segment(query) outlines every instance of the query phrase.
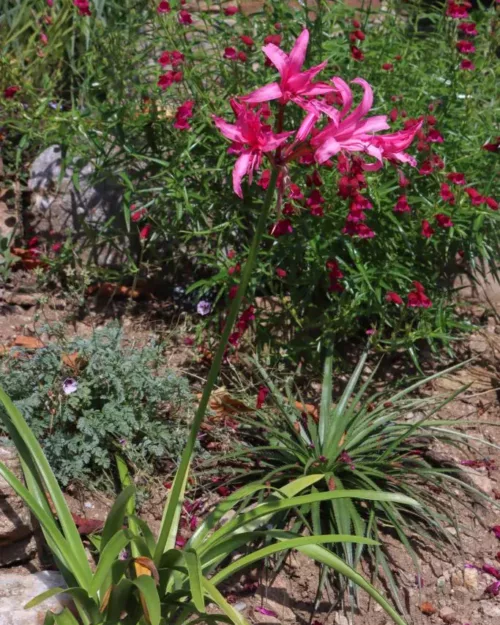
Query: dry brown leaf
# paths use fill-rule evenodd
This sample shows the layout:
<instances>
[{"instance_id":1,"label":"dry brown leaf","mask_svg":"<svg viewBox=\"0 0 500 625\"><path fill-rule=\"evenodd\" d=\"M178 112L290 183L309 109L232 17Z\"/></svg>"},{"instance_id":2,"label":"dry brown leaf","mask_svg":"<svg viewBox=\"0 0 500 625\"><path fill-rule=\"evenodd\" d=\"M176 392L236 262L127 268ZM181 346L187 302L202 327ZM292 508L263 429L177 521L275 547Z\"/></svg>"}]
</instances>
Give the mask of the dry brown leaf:
<instances>
[{"instance_id":1,"label":"dry brown leaf","mask_svg":"<svg viewBox=\"0 0 500 625\"><path fill-rule=\"evenodd\" d=\"M434 605L429 602L423 602L420 607L421 612L425 615L430 616L436 613L438 611L437 610L434 606Z\"/></svg>"},{"instance_id":2,"label":"dry brown leaf","mask_svg":"<svg viewBox=\"0 0 500 625\"><path fill-rule=\"evenodd\" d=\"M110 600L111 594L115 586L112 584L106 591L103 597L99 610L100 614L104 612L108 606Z\"/></svg>"},{"instance_id":3,"label":"dry brown leaf","mask_svg":"<svg viewBox=\"0 0 500 625\"><path fill-rule=\"evenodd\" d=\"M39 349L45 347L42 341L36 337L31 337L27 336L17 335L12 342L10 346L21 347L28 349Z\"/></svg>"},{"instance_id":4,"label":"dry brown leaf","mask_svg":"<svg viewBox=\"0 0 500 625\"><path fill-rule=\"evenodd\" d=\"M216 413L215 418L225 418L243 412L249 412L253 410L239 400L231 396L224 387L215 390L211 395L209 402L209 408ZM198 394L196 398L201 399L201 394Z\"/></svg>"},{"instance_id":5,"label":"dry brown leaf","mask_svg":"<svg viewBox=\"0 0 500 625\"><path fill-rule=\"evenodd\" d=\"M137 577L141 575L146 575L152 577L155 581L156 584L159 584L159 574L157 569L154 563L150 558L141 556L134 558L134 565Z\"/></svg>"},{"instance_id":6,"label":"dry brown leaf","mask_svg":"<svg viewBox=\"0 0 500 625\"><path fill-rule=\"evenodd\" d=\"M317 423L319 419L318 411L316 407L314 405L310 404L303 404L300 402L296 401L295 403L295 407L302 412L304 412L311 416Z\"/></svg>"},{"instance_id":7,"label":"dry brown leaf","mask_svg":"<svg viewBox=\"0 0 500 625\"><path fill-rule=\"evenodd\" d=\"M74 373L78 373L84 367L85 361L77 352L69 353L62 353L62 363L73 370Z\"/></svg>"}]
</instances>

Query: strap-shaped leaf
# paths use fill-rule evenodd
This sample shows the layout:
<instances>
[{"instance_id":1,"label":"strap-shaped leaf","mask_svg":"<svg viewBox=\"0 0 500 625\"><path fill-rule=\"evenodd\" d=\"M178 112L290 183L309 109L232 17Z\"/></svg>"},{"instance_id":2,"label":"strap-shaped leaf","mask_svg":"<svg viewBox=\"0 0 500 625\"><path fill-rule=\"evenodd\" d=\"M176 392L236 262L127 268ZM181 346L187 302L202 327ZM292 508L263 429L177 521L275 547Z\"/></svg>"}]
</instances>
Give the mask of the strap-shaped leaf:
<instances>
[{"instance_id":1,"label":"strap-shaped leaf","mask_svg":"<svg viewBox=\"0 0 500 625\"><path fill-rule=\"evenodd\" d=\"M113 565L117 560L120 553L130 542L130 534L124 530L119 530L109 541L100 554L99 561L90 586L89 593L92 596L96 597L99 590L110 572Z\"/></svg>"},{"instance_id":2,"label":"strap-shaped leaf","mask_svg":"<svg viewBox=\"0 0 500 625\"><path fill-rule=\"evenodd\" d=\"M228 603L212 582L203 577L203 586L206 593L212 600L213 602L217 604L224 614L230 618L231 622L237 625L250 625L248 621L244 618L242 614L236 610L233 606Z\"/></svg>"},{"instance_id":3,"label":"strap-shaped leaf","mask_svg":"<svg viewBox=\"0 0 500 625\"><path fill-rule=\"evenodd\" d=\"M202 574L200 562L197 554L193 549L188 549L183 552L184 557L188 571L191 595L196 608L200 612L205 612L205 607L204 596L202 584Z\"/></svg>"},{"instance_id":4,"label":"strap-shaped leaf","mask_svg":"<svg viewBox=\"0 0 500 625\"><path fill-rule=\"evenodd\" d=\"M119 494L112 507L107 517L102 533L101 546L101 550L105 548L108 542L123 528L128 506L135 494L135 488L131 485L126 488Z\"/></svg>"},{"instance_id":5,"label":"strap-shaped leaf","mask_svg":"<svg viewBox=\"0 0 500 625\"><path fill-rule=\"evenodd\" d=\"M99 610L97 604L93 602L85 590L79 587L69 588L54 587L47 590L30 600L24 607L25 611L32 608L52 597L61 594L66 594L72 597L76 605L85 612L90 619L97 622L99 621Z\"/></svg>"},{"instance_id":6,"label":"strap-shaped leaf","mask_svg":"<svg viewBox=\"0 0 500 625\"><path fill-rule=\"evenodd\" d=\"M71 562L71 566L68 567L77 578L82 587L88 588L91 580L91 571L83 544L63 494L39 443L20 412L0 386L0 401L3 405L8 416L4 421L10 433L14 429L16 437L22 440L23 449L27 450L29 457L23 458L24 462L30 464L36 463L36 471L44 482L49 496L56 510L57 516L67 542L67 557L62 559ZM71 552L72 558L68 557Z\"/></svg>"},{"instance_id":7,"label":"strap-shaped leaf","mask_svg":"<svg viewBox=\"0 0 500 625\"><path fill-rule=\"evenodd\" d=\"M146 620L151 625L159 625L161 617L161 605L155 582L152 577L144 575L132 580L132 584L138 588Z\"/></svg>"}]
</instances>

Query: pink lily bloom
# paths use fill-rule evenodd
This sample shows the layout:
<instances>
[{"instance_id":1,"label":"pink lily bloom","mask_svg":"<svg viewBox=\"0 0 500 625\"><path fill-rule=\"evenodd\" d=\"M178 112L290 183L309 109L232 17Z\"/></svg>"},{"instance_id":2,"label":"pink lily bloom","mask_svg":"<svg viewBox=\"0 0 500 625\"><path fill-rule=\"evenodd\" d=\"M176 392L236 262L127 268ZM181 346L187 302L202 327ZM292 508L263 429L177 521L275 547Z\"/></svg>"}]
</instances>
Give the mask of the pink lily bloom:
<instances>
[{"instance_id":1,"label":"pink lily bloom","mask_svg":"<svg viewBox=\"0 0 500 625\"><path fill-rule=\"evenodd\" d=\"M252 174L260 166L263 154L273 151L283 144L293 132L286 132L274 134L269 126L262 123L258 112L252 111L232 99L231 104L236 116L236 124L231 124L217 116L212 116L215 124L221 133L232 142L231 151L239 154L233 170L233 188L238 197L243 198L241 183L244 176L248 175L250 184L252 180Z\"/></svg>"},{"instance_id":2,"label":"pink lily bloom","mask_svg":"<svg viewBox=\"0 0 500 625\"><path fill-rule=\"evenodd\" d=\"M371 87L363 78L356 78L352 82L363 87L364 91L361 103L351 112L353 100L352 91L345 81L338 77L334 77L333 82L342 99L342 108L340 112L334 108L317 102L316 105L331 118L331 122L311 140L311 144L315 151L315 158L317 162L322 163L341 151L356 152L364 152L376 158L380 163L379 168L382 164L382 149L374 144L374 132L389 129L386 115L376 116L365 119L373 104L373 92Z\"/></svg>"},{"instance_id":3,"label":"pink lily bloom","mask_svg":"<svg viewBox=\"0 0 500 625\"><path fill-rule=\"evenodd\" d=\"M258 89L241 99L250 103L257 103L279 99L281 104L285 105L288 101L292 101L304 108L306 103L305 97L312 97L332 92L336 89L323 82L312 83L313 79L327 66L327 60L320 64L303 72L300 71L304 63L310 34L306 28L298 37L289 55L273 43L269 43L262 48L264 53L277 69L281 77L280 83L273 82Z\"/></svg>"}]
</instances>

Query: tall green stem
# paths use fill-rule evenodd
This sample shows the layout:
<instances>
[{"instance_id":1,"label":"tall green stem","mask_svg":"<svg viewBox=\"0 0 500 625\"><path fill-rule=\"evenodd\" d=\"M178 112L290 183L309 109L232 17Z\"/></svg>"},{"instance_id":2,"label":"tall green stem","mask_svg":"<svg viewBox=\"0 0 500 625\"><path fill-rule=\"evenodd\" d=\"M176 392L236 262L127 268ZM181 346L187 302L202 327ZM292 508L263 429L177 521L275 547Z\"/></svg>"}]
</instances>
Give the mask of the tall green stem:
<instances>
[{"instance_id":1,"label":"tall green stem","mask_svg":"<svg viewBox=\"0 0 500 625\"><path fill-rule=\"evenodd\" d=\"M154 558L157 565L166 549L174 547L178 524L186 482L198 433L206 412L210 397L217 380L228 342L249 283L267 221L273 199L279 172L279 168L273 168L270 181L251 245L246 263L243 270L240 285L231 306L222 334L219 345L213 359L212 363L199 405L195 415L187 442L182 455L181 461L172 486L168 501L165 507Z\"/></svg>"}]
</instances>

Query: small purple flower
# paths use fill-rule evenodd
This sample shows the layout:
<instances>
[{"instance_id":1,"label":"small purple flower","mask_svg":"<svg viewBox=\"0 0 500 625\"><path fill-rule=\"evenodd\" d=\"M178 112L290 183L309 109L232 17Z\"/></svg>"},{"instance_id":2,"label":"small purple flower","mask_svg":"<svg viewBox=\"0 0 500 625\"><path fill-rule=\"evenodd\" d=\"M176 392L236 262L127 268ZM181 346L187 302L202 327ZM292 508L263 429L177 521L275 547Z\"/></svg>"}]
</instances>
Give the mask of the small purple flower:
<instances>
[{"instance_id":1,"label":"small purple flower","mask_svg":"<svg viewBox=\"0 0 500 625\"><path fill-rule=\"evenodd\" d=\"M127 549L123 549L120 553L119 556L119 560L123 561L127 560L130 556L130 554L128 550Z\"/></svg>"},{"instance_id":2,"label":"small purple flower","mask_svg":"<svg viewBox=\"0 0 500 625\"><path fill-rule=\"evenodd\" d=\"M73 378L68 378L64 380L62 387L64 394L69 395L76 392L78 389L78 382Z\"/></svg>"},{"instance_id":3,"label":"small purple flower","mask_svg":"<svg viewBox=\"0 0 500 625\"><path fill-rule=\"evenodd\" d=\"M339 457L339 460L344 463L348 465L351 470L355 470L355 465L352 458L351 457L346 451L342 451L342 452Z\"/></svg>"},{"instance_id":4,"label":"small purple flower","mask_svg":"<svg viewBox=\"0 0 500 625\"><path fill-rule=\"evenodd\" d=\"M500 581L496 581L491 584L485 589L485 592L494 596L498 596L500 592Z\"/></svg>"},{"instance_id":5,"label":"small purple flower","mask_svg":"<svg viewBox=\"0 0 500 625\"><path fill-rule=\"evenodd\" d=\"M205 300L200 300L197 306L197 310L198 314L204 316L208 315L211 311L212 308L211 303Z\"/></svg>"},{"instance_id":6,"label":"small purple flower","mask_svg":"<svg viewBox=\"0 0 500 625\"><path fill-rule=\"evenodd\" d=\"M277 618L277 614L272 610L262 607L258 607L254 608L255 612L258 612L264 615L273 617Z\"/></svg>"}]
</instances>

